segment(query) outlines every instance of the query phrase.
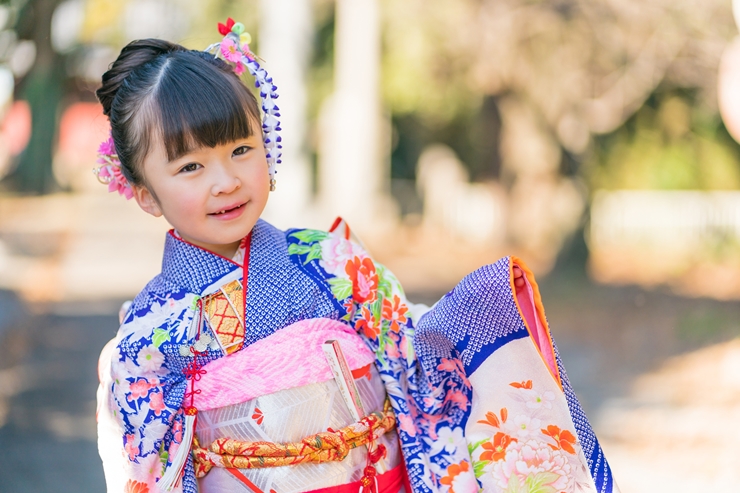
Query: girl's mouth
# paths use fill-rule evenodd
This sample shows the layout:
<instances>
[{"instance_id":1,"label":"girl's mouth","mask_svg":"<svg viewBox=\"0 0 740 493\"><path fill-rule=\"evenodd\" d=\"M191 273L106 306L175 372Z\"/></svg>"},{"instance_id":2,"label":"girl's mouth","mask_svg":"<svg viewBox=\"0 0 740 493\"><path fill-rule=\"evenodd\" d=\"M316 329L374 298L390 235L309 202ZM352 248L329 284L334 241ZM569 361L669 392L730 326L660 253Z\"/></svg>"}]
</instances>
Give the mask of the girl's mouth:
<instances>
[{"instance_id":1,"label":"girl's mouth","mask_svg":"<svg viewBox=\"0 0 740 493\"><path fill-rule=\"evenodd\" d=\"M214 213L210 213L209 215L219 219L232 219L241 215L244 209L246 203L242 203L237 205L226 208L220 211Z\"/></svg>"}]
</instances>

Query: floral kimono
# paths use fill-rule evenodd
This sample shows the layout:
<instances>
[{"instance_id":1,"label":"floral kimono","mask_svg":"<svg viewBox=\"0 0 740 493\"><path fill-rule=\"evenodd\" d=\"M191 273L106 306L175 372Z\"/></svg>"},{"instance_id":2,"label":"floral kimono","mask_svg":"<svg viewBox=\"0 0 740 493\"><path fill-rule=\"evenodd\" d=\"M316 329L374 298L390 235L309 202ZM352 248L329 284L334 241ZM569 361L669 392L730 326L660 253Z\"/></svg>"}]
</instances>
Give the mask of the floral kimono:
<instances>
[{"instance_id":1,"label":"floral kimono","mask_svg":"<svg viewBox=\"0 0 740 493\"><path fill-rule=\"evenodd\" d=\"M177 476L170 490L187 492L240 491L232 481L245 491L280 493L308 491L340 492L339 485L357 483L374 448L343 443L330 450L330 434L355 421L328 385L335 386L319 346L326 337L339 341L370 417L352 425L382 442L378 489L383 491L444 492L618 492L604 455L568 381L550 335L534 277L518 259L505 258L471 273L431 308L409 304L397 279L349 237L348 229L333 233L311 230L279 230L259 220L242 251L243 261L230 260L185 242L171 232L166 239L162 270L134 300L116 337L101 356L101 386L99 392L99 445L110 492L156 492L164 475ZM304 450L310 441L315 463L297 465L296 451L282 442L297 441ZM526 287L516 292L511 272L516 263L525 271ZM197 425L188 425L190 410L198 408ZM219 295L223 310L205 304ZM235 451L227 446L237 434L242 441ZM324 391L328 397L310 401Z\"/></svg>"}]
</instances>

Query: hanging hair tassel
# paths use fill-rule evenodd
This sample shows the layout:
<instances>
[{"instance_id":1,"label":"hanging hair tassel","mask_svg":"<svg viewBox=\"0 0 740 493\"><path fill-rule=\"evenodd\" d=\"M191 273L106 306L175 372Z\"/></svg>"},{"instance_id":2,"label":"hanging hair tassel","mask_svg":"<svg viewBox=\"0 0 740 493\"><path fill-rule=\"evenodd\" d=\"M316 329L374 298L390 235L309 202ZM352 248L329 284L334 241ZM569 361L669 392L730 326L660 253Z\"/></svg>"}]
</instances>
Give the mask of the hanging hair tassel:
<instances>
[{"instance_id":1,"label":"hanging hair tassel","mask_svg":"<svg viewBox=\"0 0 740 493\"><path fill-rule=\"evenodd\" d=\"M194 433L197 417L197 409L193 407L187 407L185 410L183 439L175 454L174 458L157 485L162 492L168 492L178 485L182 477L186 462L191 450L193 441Z\"/></svg>"}]
</instances>

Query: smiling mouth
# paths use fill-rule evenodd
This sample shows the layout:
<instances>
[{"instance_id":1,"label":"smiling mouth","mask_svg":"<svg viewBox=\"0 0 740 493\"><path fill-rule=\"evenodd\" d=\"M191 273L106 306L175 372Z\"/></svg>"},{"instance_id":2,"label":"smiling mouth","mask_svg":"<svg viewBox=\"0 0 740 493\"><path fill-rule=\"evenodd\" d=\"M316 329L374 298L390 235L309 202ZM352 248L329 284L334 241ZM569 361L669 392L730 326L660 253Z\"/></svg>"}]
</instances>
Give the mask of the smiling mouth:
<instances>
[{"instance_id":1,"label":"smiling mouth","mask_svg":"<svg viewBox=\"0 0 740 493\"><path fill-rule=\"evenodd\" d=\"M230 212L235 211L240 209L246 205L246 203L244 203L232 208L226 209L213 213L212 213L208 215L213 215L215 216L224 214Z\"/></svg>"}]
</instances>

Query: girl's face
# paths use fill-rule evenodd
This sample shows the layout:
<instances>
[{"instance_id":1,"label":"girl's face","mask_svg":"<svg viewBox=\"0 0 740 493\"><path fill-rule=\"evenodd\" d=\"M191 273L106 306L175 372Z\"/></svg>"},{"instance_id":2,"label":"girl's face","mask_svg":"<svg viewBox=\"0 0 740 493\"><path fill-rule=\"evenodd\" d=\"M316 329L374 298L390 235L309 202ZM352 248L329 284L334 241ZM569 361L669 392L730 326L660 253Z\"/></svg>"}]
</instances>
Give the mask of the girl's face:
<instances>
[{"instance_id":1,"label":"girl's face","mask_svg":"<svg viewBox=\"0 0 740 493\"><path fill-rule=\"evenodd\" d=\"M156 217L163 215L178 232L184 240L228 258L234 255L241 239L254 227L266 204L269 192L269 173L261 133L247 138L211 148L205 147L196 149L172 161L168 161L164 147L161 143L155 146L145 158L143 164L143 174L148 187L134 186L135 198L142 209Z\"/></svg>"}]
</instances>

